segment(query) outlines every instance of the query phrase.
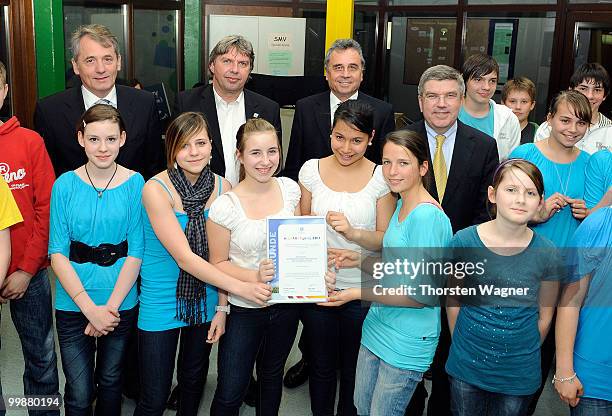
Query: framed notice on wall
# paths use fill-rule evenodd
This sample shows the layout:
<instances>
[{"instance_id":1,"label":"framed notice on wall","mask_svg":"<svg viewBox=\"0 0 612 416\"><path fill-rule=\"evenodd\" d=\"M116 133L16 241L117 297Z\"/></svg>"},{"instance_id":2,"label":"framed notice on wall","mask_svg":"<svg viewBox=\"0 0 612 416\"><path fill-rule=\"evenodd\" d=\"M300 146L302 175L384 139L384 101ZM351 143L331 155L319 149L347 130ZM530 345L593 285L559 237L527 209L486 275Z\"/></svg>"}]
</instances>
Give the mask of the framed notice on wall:
<instances>
[{"instance_id":1,"label":"framed notice on wall","mask_svg":"<svg viewBox=\"0 0 612 416\"><path fill-rule=\"evenodd\" d=\"M489 23L489 31L488 54L496 60L499 66L500 74L499 72L498 84L504 85L507 80L514 76L514 69L519 19L507 19L503 20L497 19L491 19Z\"/></svg>"}]
</instances>

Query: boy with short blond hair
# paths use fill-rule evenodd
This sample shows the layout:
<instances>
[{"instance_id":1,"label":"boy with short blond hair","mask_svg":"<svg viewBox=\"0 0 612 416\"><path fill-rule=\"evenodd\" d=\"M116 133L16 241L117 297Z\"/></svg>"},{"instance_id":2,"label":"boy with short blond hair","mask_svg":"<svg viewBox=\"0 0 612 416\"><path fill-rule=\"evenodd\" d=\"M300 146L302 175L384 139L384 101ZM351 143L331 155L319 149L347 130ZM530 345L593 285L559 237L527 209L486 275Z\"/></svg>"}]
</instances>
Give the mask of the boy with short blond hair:
<instances>
[{"instance_id":1,"label":"boy with short blond hair","mask_svg":"<svg viewBox=\"0 0 612 416\"><path fill-rule=\"evenodd\" d=\"M10 189L23 218L23 222L12 226L10 236L12 254L10 264L4 281L0 287L0 303L10 302L11 317L20 338L25 363L24 384L24 394L28 396L47 395L59 395L59 388L53 328L53 313L49 280L47 276L50 196L54 178L54 172L42 138L34 131L21 127L17 117L13 116L5 122L0 121L0 173ZM8 92L6 67L0 61L0 109ZM58 409L36 414L59 415Z\"/></svg>"},{"instance_id":2,"label":"boy with short blond hair","mask_svg":"<svg viewBox=\"0 0 612 416\"><path fill-rule=\"evenodd\" d=\"M536 103L536 88L534 83L527 77L518 77L507 81L502 90L501 95L501 100L504 105L511 109L513 113L517 116L521 130L521 137L520 144L533 143L535 134L539 124L529 121L529 115L534 108Z\"/></svg>"}]
</instances>

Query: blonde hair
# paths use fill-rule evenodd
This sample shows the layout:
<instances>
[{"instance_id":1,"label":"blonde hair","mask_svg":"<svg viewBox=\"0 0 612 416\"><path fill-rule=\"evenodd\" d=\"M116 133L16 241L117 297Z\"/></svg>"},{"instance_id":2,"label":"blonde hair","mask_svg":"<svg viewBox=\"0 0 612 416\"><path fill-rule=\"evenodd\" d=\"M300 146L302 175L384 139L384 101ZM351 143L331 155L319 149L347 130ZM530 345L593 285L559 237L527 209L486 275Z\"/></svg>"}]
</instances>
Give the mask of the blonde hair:
<instances>
[{"instance_id":1,"label":"blonde hair","mask_svg":"<svg viewBox=\"0 0 612 416\"><path fill-rule=\"evenodd\" d=\"M7 85L7 70L3 62L1 60L0 62L0 87L3 87L6 83Z\"/></svg>"},{"instance_id":2,"label":"blonde hair","mask_svg":"<svg viewBox=\"0 0 612 416\"><path fill-rule=\"evenodd\" d=\"M270 132L274 133L279 148L280 156L279 164L274 174L276 175L280 170L283 162L282 157L282 143L274 126L266 120L259 118L253 118L246 121L238 130L236 136L236 148L238 152L242 154L244 150L246 141L249 135L253 133ZM242 181L245 177L244 165L241 163L239 173L239 181Z\"/></svg>"}]
</instances>

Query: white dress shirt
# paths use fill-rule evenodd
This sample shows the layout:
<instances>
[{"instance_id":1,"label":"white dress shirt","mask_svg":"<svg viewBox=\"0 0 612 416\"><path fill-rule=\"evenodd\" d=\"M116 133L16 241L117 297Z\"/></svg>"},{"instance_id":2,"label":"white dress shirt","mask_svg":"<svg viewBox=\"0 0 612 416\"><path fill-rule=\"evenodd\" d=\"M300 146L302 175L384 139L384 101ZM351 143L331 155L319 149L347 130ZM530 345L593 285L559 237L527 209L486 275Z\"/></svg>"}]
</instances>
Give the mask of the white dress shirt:
<instances>
[{"instance_id":1,"label":"white dress shirt","mask_svg":"<svg viewBox=\"0 0 612 416\"><path fill-rule=\"evenodd\" d=\"M342 102L336 97L334 93L330 91L330 104L331 124L333 125L334 114L338 107ZM352 96L347 99L349 100L356 100L358 97L358 91L356 91Z\"/></svg>"},{"instance_id":2,"label":"white dress shirt","mask_svg":"<svg viewBox=\"0 0 612 416\"><path fill-rule=\"evenodd\" d=\"M213 87L215 102L223 149L225 168L225 177L234 187L239 181L239 162L236 157L236 135L240 126L246 122L244 95L242 91L235 101L228 103L219 96Z\"/></svg>"},{"instance_id":3,"label":"white dress shirt","mask_svg":"<svg viewBox=\"0 0 612 416\"><path fill-rule=\"evenodd\" d=\"M446 132L442 134L446 137L442 146L442 152L444 156L447 171L447 175L449 174L452 160L453 153L457 130L457 120ZM436 149L436 142L437 144L435 137L440 133L436 133L425 121L425 126L427 134L427 138L431 157L433 163L433 161Z\"/></svg>"},{"instance_id":4,"label":"white dress shirt","mask_svg":"<svg viewBox=\"0 0 612 416\"><path fill-rule=\"evenodd\" d=\"M117 108L117 96L116 89L115 85L105 97L101 98L97 96L88 90L83 84L81 87L84 104L86 111L91 107L101 100L108 100L113 107Z\"/></svg>"}]
</instances>

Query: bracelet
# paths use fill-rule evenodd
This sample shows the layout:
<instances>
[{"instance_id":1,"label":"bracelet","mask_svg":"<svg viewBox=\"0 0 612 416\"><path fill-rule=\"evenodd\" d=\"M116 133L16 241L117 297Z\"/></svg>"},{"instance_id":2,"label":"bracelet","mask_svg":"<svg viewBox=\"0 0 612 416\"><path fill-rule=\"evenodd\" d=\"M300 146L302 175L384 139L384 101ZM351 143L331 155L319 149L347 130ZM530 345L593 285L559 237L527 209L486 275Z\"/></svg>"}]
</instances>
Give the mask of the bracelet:
<instances>
[{"instance_id":1,"label":"bracelet","mask_svg":"<svg viewBox=\"0 0 612 416\"><path fill-rule=\"evenodd\" d=\"M72 297L73 302L76 298L77 297L84 292L85 292L85 289L83 289L80 291Z\"/></svg>"},{"instance_id":2,"label":"bracelet","mask_svg":"<svg viewBox=\"0 0 612 416\"><path fill-rule=\"evenodd\" d=\"M575 372L572 376L563 378L557 377L555 373L555 375L553 375L552 384L553 384L556 382L564 383L565 382L573 383L574 379L578 376L577 375Z\"/></svg>"},{"instance_id":3,"label":"bracelet","mask_svg":"<svg viewBox=\"0 0 612 416\"><path fill-rule=\"evenodd\" d=\"M215 307L215 311L218 312L222 312L227 314L228 316L230 313L230 306L229 304L227 305L219 305Z\"/></svg>"}]
</instances>

